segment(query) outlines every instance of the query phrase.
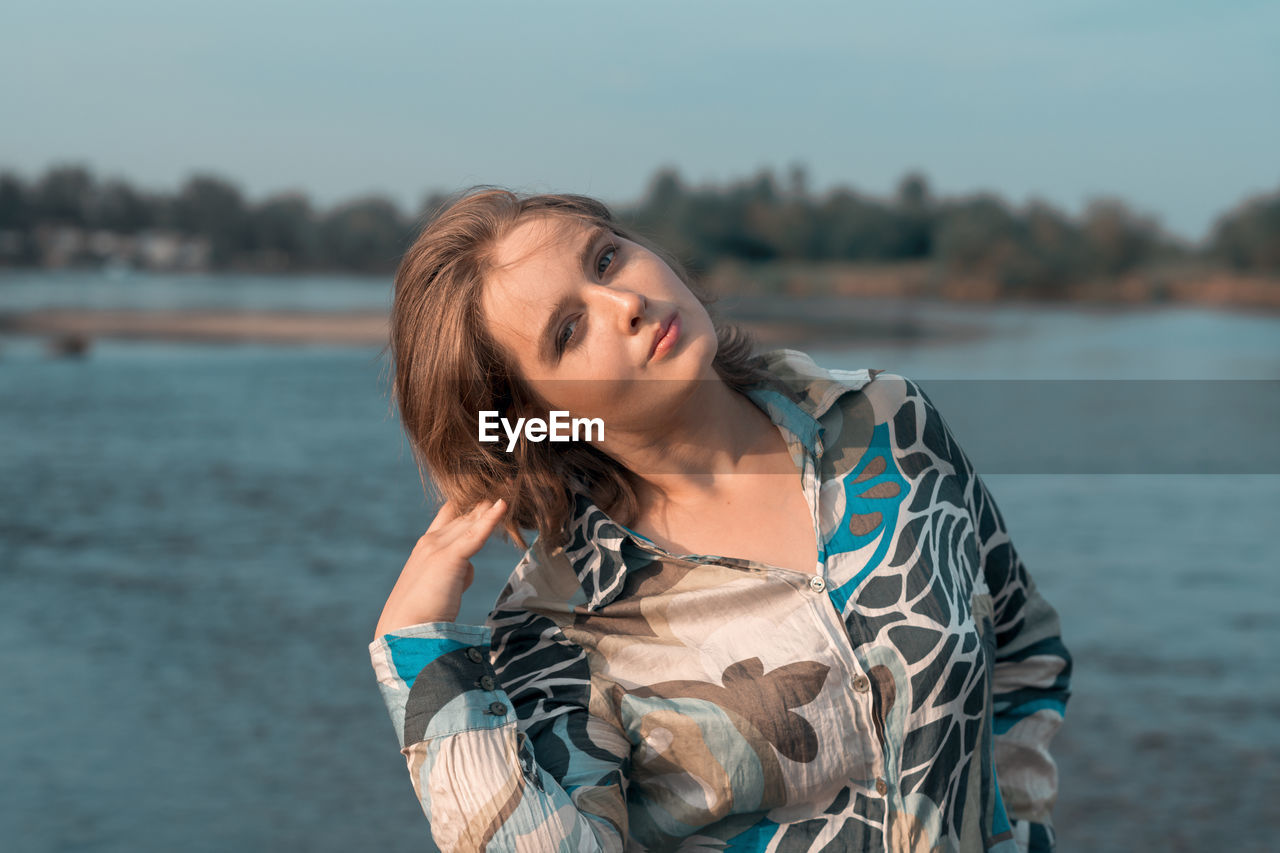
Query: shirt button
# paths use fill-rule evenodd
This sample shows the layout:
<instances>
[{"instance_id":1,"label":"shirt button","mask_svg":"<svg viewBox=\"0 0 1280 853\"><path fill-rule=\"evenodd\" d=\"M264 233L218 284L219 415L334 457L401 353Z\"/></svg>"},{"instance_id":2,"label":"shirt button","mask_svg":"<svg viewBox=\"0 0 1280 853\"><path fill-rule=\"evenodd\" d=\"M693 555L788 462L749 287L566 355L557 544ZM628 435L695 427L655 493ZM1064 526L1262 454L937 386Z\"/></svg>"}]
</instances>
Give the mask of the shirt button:
<instances>
[{"instance_id":1,"label":"shirt button","mask_svg":"<svg viewBox=\"0 0 1280 853\"><path fill-rule=\"evenodd\" d=\"M480 663L483 659L483 654L479 648L473 646L467 648L466 653L467 657L473 662Z\"/></svg>"},{"instance_id":2,"label":"shirt button","mask_svg":"<svg viewBox=\"0 0 1280 853\"><path fill-rule=\"evenodd\" d=\"M809 582L810 588L815 592L822 592L825 588L826 584L823 578L814 575Z\"/></svg>"},{"instance_id":3,"label":"shirt button","mask_svg":"<svg viewBox=\"0 0 1280 853\"><path fill-rule=\"evenodd\" d=\"M887 784L883 778L877 778L875 785L877 792L883 797L887 792L888 788Z\"/></svg>"},{"instance_id":4,"label":"shirt button","mask_svg":"<svg viewBox=\"0 0 1280 853\"><path fill-rule=\"evenodd\" d=\"M498 716L504 716L507 714L508 710L507 706L500 702L492 702L488 709L489 713Z\"/></svg>"},{"instance_id":5,"label":"shirt button","mask_svg":"<svg viewBox=\"0 0 1280 853\"><path fill-rule=\"evenodd\" d=\"M866 676L858 675L853 680L853 687L857 692L864 693L869 690L869 680Z\"/></svg>"},{"instance_id":6,"label":"shirt button","mask_svg":"<svg viewBox=\"0 0 1280 853\"><path fill-rule=\"evenodd\" d=\"M491 676L485 675L480 678L479 683L482 689L488 691L492 691L495 686L494 680Z\"/></svg>"}]
</instances>

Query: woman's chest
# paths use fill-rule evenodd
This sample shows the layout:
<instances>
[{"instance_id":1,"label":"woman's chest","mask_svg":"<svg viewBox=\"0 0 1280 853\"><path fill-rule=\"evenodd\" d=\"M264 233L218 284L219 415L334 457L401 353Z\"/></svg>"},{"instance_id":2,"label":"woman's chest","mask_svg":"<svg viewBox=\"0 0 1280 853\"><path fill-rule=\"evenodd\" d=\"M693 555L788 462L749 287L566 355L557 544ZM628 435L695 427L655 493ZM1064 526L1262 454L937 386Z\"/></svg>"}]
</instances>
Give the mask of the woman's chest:
<instances>
[{"instance_id":1,"label":"woman's chest","mask_svg":"<svg viewBox=\"0 0 1280 853\"><path fill-rule=\"evenodd\" d=\"M878 779L893 778L899 758L908 752L914 760L942 744L933 743L940 718L982 719L988 706L989 599L982 598L977 609L950 607L961 584L938 581L938 555L929 548L911 548L914 558L866 576L864 585L842 609L833 597L839 591L799 574L681 561L659 561L633 572L622 595L601 611L580 617L565 633L588 652L595 691L632 745L632 788L641 801L652 804L694 797L699 822L710 823L751 804L751 810L826 803L841 786L857 780L872 797Z\"/></svg>"},{"instance_id":2,"label":"woman's chest","mask_svg":"<svg viewBox=\"0 0 1280 853\"><path fill-rule=\"evenodd\" d=\"M629 782L634 829L660 849L670 849L659 828L674 821L691 827L706 826L735 814L754 813L788 805L826 803L850 778L877 778L871 703L858 701L857 668L836 613L802 574L669 560L633 573L625 593L603 610L564 630L568 639L587 650L596 704L631 743Z\"/></svg>"},{"instance_id":3,"label":"woman's chest","mask_svg":"<svg viewBox=\"0 0 1280 853\"><path fill-rule=\"evenodd\" d=\"M682 507L679 511L641 513L633 528L672 555L716 555L812 574L818 570L819 556L812 509L805 497L799 476L750 478L739 488L707 503Z\"/></svg>"}]
</instances>

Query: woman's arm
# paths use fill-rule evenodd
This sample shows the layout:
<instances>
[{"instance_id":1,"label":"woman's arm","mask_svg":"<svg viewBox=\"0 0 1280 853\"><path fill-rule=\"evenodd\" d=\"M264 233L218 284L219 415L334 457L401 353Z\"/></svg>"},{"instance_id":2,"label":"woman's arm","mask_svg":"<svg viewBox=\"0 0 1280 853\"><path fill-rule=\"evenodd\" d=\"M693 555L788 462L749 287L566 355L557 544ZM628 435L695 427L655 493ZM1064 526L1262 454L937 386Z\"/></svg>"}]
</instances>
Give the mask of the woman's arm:
<instances>
[{"instance_id":1,"label":"woman's arm","mask_svg":"<svg viewBox=\"0 0 1280 853\"><path fill-rule=\"evenodd\" d=\"M974 476L970 505L978 532L979 553L992 597L997 646L993 688L994 708L995 763L1005 805L1019 840L1030 853L1047 853L1056 847L1051 815L1058 788L1056 765L1049 751L1049 744L1062 723L1070 693L1072 659L1061 638L1058 615L1040 593L1010 539L1002 515L980 477Z\"/></svg>"},{"instance_id":2,"label":"woman's arm","mask_svg":"<svg viewBox=\"0 0 1280 853\"><path fill-rule=\"evenodd\" d=\"M909 389L919 393L925 406L925 431L936 431L924 439L930 446L946 450L942 455L953 463L975 528L979 560L991 594L996 645L996 661L993 672L995 760L998 784L1015 835L1023 849L1036 853L1055 849L1051 812L1057 796L1057 769L1048 747L1063 721L1070 690L1072 659L1062 640L1057 612L1040 594L1011 541L1005 522L992 496L935 407L919 386L908 381Z\"/></svg>"},{"instance_id":3,"label":"woman's arm","mask_svg":"<svg viewBox=\"0 0 1280 853\"><path fill-rule=\"evenodd\" d=\"M490 658L491 628L442 622L418 625L379 638L369 647L380 688L397 731L415 790L440 850L520 850L623 851L626 837L625 770L629 747L620 730L589 712L590 688L583 651L565 640L553 624L529 613L520 623L501 629L504 650L496 670Z\"/></svg>"},{"instance_id":4,"label":"woman's arm","mask_svg":"<svg viewBox=\"0 0 1280 853\"><path fill-rule=\"evenodd\" d=\"M630 747L616 724L607 723L592 712L590 679L584 651L567 640L555 624L520 607L495 613L498 654L491 654L491 628L454 624L463 594L475 577L471 561L501 518L506 506L500 500L490 507L479 505L463 516L447 501L415 547L384 607L370 652L377 679L405 755L415 791L441 850L623 850L626 836L625 763ZM524 561L534 560L532 548Z\"/></svg>"},{"instance_id":5,"label":"woman's arm","mask_svg":"<svg viewBox=\"0 0 1280 853\"><path fill-rule=\"evenodd\" d=\"M471 561L507 509L500 500L492 506L479 505L463 516L447 501L417 543L384 606L369 653L416 792L436 842L444 850L622 850L626 836L625 759L631 751L618 728L594 716L590 706L590 678L584 652L569 642L552 622L518 608L497 619L499 654L490 654L490 628L453 624L475 572ZM553 772L538 765L537 757L549 762Z\"/></svg>"}]
</instances>

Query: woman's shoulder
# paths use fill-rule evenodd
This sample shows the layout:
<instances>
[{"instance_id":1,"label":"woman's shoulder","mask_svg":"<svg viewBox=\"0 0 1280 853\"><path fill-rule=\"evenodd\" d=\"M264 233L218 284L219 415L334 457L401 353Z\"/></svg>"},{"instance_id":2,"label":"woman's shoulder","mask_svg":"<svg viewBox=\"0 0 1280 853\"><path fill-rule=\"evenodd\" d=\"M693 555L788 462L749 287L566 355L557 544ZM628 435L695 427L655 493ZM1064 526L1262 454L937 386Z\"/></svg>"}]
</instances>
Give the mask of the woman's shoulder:
<instances>
[{"instance_id":1,"label":"woman's shoulder","mask_svg":"<svg viewBox=\"0 0 1280 853\"><path fill-rule=\"evenodd\" d=\"M903 405L915 399L927 399L919 383L913 378L887 369L869 370L872 381L868 382L863 392L876 403L878 409L882 407L887 412L896 412Z\"/></svg>"},{"instance_id":2,"label":"woman's shoulder","mask_svg":"<svg viewBox=\"0 0 1280 853\"><path fill-rule=\"evenodd\" d=\"M823 421L866 422L868 427L884 423L896 447L912 445L926 432L932 437L946 432L947 426L921 381L914 377L885 368L839 368L820 365L808 353L786 349L769 352L765 357L771 373L789 388L795 402Z\"/></svg>"},{"instance_id":3,"label":"woman's shoulder","mask_svg":"<svg viewBox=\"0 0 1280 853\"><path fill-rule=\"evenodd\" d=\"M874 423L883 424L888 442L909 461L911 469L945 463L944 467L969 471L970 463L958 444L947 419L935 404L926 388L932 383L884 370L875 376L875 380L862 389L866 404L870 406Z\"/></svg>"},{"instance_id":4,"label":"woman's shoulder","mask_svg":"<svg viewBox=\"0 0 1280 853\"><path fill-rule=\"evenodd\" d=\"M865 368L852 369L828 367L817 363L811 355L800 350L785 348L781 348L759 353L760 363L773 378L792 384L801 385L814 382L833 382L860 387L885 371L877 369Z\"/></svg>"},{"instance_id":5,"label":"woman's shoulder","mask_svg":"<svg viewBox=\"0 0 1280 853\"><path fill-rule=\"evenodd\" d=\"M772 389L784 392L794 401L814 414L820 414L839 402L844 407L872 404L878 421L891 419L905 407L933 407L920 384L913 378L889 369L865 367L859 368L834 367L819 363L808 353L792 349L778 349L760 354L762 363L770 375Z\"/></svg>"},{"instance_id":6,"label":"woman's shoulder","mask_svg":"<svg viewBox=\"0 0 1280 853\"><path fill-rule=\"evenodd\" d=\"M562 547L551 547L536 537L508 578L486 620L486 626L490 629L496 668L508 678L513 673L526 673L564 666L567 662L582 659L584 652L563 632L577 619L575 607L586 600L571 560Z\"/></svg>"},{"instance_id":7,"label":"woman's shoulder","mask_svg":"<svg viewBox=\"0 0 1280 853\"><path fill-rule=\"evenodd\" d=\"M826 367L819 364L808 353L791 349L777 349L759 354L760 364L767 377L752 387L747 393L762 403L781 395L813 416L820 416L838 399L871 383L883 371L868 368L852 369Z\"/></svg>"},{"instance_id":8,"label":"woman's shoulder","mask_svg":"<svg viewBox=\"0 0 1280 853\"><path fill-rule=\"evenodd\" d=\"M585 598L573 565L563 546L553 548L540 535L535 537L513 570L497 597L487 621L494 630L536 617L559 622L573 619L573 607Z\"/></svg>"},{"instance_id":9,"label":"woman's shoulder","mask_svg":"<svg viewBox=\"0 0 1280 853\"><path fill-rule=\"evenodd\" d=\"M495 608L508 607L518 607L550 597L571 596L570 582L576 583L571 562L563 547L553 548L546 543L541 535L537 535L518 561L496 601Z\"/></svg>"}]
</instances>

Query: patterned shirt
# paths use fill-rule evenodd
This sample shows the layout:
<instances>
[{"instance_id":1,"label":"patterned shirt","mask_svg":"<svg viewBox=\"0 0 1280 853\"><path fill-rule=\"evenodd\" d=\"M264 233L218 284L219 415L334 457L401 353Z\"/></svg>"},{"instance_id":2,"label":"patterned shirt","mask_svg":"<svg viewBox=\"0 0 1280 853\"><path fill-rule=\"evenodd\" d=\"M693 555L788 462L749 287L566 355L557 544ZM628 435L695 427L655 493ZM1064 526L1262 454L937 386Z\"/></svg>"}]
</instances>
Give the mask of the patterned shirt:
<instances>
[{"instance_id":1,"label":"patterned shirt","mask_svg":"<svg viewBox=\"0 0 1280 853\"><path fill-rule=\"evenodd\" d=\"M746 392L786 438L812 516L820 560L811 574L721 555L674 555L618 523L586 497L578 495L566 545L553 549L533 540L483 626L431 622L382 636L370 645L373 665L436 842L442 850L583 851L1049 851L1055 847L1050 818L1057 791L1056 767L1047 747L1063 719L1072 665L1054 610L1039 594L1010 540L1002 515L938 412L916 382L881 371L827 371L798 351L780 350L764 355L771 378Z\"/></svg>"}]
</instances>

